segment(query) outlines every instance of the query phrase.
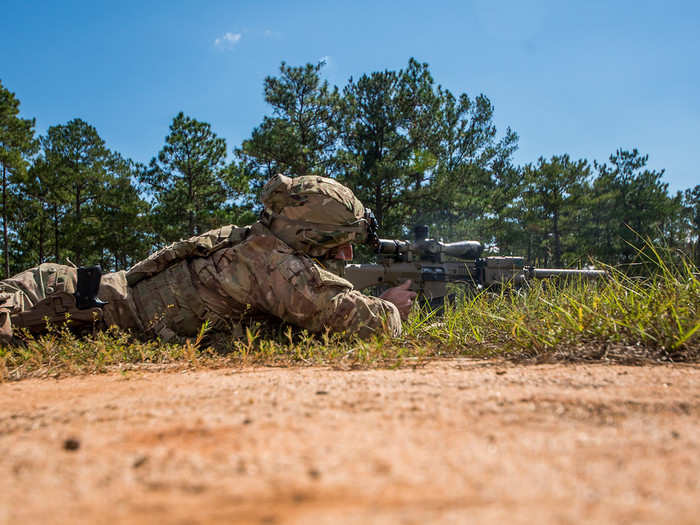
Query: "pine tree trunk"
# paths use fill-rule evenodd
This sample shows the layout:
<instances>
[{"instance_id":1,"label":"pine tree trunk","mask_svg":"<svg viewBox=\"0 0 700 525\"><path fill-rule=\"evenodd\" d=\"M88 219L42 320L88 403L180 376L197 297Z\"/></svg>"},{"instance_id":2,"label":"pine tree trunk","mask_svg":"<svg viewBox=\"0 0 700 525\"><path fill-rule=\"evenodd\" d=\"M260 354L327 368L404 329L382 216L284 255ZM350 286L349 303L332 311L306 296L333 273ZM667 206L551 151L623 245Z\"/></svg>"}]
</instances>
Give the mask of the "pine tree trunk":
<instances>
[{"instance_id":1,"label":"pine tree trunk","mask_svg":"<svg viewBox=\"0 0 700 525\"><path fill-rule=\"evenodd\" d=\"M82 229L81 218L81 192L80 188L77 188L76 195L75 209L76 223L79 229ZM76 260L75 263L79 266L81 265L82 245L83 239L79 238L75 244L75 256Z\"/></svg>"},{"instance_id":2,"label":"pine tree trunk","mask_svg":"<svg viewBox=\"0 0 700 525\"><path fill-rule=\"evenodd\" d=\"M2 169L2 202L3 210L2 214L3 222L3 241L4 263L4 270L3 277L7 279L10 275L9 262L9 246L7 222L7 186L6 167L3 162Z\"/></svg>"},{"instance_id":3,"label":"pine tree trunk","mask_svg":"<svg viewBox=\"0 0 700 525\"><path fill-rule=\"evenodd\" d=\"M199 221L200 213L199 207L195 204L194 217L194 235L199 235L202 233L202 229L201 225Z\"/></svg>"},{"instance_id":4,"label":"pine tree trunk","mask_svg":"<svg viewBox=\"0 0 700 525\"><path fill-rule=\"evenodd\" d=\"M374 188L374 202L375 208L373 211L380 228L383 226L384 214L384 206L382 200L381 186L378 182Z\"/></svg>"},{"instance_id":5,"label":"pine tree trunk","mask_svg":"<svg viewBox=\"0 0 700 525\"><path fill-rule=\"evenodd\" d=\"M44 229L45 225L45 220L43 205L41 205L41 210L39 221L39 235L38 258L38 263L41 264L44 262L44 255L45 233Z\"/></svg>"},{"instance_id":6,"label":"pine tree trunk","mask_svg":"<svg viewBox=\"0 0 700 525\"><path fill-rule=\"evenodd\" d=\"M59 255L59 238L58 215L58 206L54 203L54 220L53 218L54 226L54 249L55 263L59 263L60 260Z\"/></svg>"},{"instance_id":7,"label":"pine tree trunk","mask_svg":"<svg viewBox=\"0 0 700 525\"><path fill-rule=\"evenodd\" d=\"M191 208L188 214L188 229L189 237L195 236L195 216L194 212ZM194 196L192 176L188 172L188 197L190 206L194 201Z\"/></svg>"},{"instance_id":8,"label":"pine tree trunk","mask_svg":"<svg viewBox=\"0 0 700 525\"><path fill-rule=\"evenodd\" d=\"M553 255L554 261L554 266L560 269L561 265L561 242L559 228L559 213L555 211L553 218L553 225L554 247L554 251Z\"/></svg>"}]
</instances>

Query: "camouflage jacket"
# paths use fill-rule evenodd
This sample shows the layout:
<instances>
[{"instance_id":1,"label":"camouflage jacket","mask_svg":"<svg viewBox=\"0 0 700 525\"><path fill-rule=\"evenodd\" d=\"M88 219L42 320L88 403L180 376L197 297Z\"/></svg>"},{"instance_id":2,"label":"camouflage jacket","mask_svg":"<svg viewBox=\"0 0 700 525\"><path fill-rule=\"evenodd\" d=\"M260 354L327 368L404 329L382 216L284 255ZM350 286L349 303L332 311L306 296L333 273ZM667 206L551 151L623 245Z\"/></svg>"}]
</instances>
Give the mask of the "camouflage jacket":
<instances>
[{"instance_id":1,"label":"camouflage jacket","mask_svg":"<svg viewBox=\"0 0 700 525\"><path fill-rule=\"evenodd\" d=\"M171 245L158 251L126 272L116 272L103 276L99 297L108 302L103 311L105 324L131 329L168 340L176 336L195 336L205 320L216 331L240 332L241 323L256 319L275 318L313 332L344 332L362 337L383 332L398 336L401 331L400 316L395 306L381 299L367 296L355 290L349 282L326 270L317 261L295 251L275 236L261 223L248 227L227 226ZM75 289L75 269L57 264L45 264L0 283L0 294L4 293L11 312L30 308L53 291L47 282L58 280L59 273L64 291L71 292Z\"/></svg>"}]
</instances>

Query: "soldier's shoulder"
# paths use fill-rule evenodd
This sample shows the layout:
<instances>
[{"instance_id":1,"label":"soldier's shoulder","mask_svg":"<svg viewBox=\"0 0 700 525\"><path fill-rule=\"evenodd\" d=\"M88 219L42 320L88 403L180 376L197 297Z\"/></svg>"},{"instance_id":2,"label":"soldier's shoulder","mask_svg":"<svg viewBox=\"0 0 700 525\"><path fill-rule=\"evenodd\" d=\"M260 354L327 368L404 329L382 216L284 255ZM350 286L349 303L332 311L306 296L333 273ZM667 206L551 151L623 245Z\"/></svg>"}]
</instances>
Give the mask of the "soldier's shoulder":
<instances>
[{"instance_id":1,"label":"soldier's shoulder","mask_svg":"<svg viewBox=\"0 0 700 525\"><path fill-rule=\"evenodd\" d=\"M234 225L227 225L190 238L175 242L153 253L146 259L135 264L126 274L126 279L131 286L148 277L152 276L181 261L197 257L206 257L221 249L237 245L245 240L250 234L252 227L248 226L241 227Z\"/></svg>"},{"instance_id":2,"label":"soldier's shoulder","mask_svg":"<svg viewBox=\"0 0 700 525\"><path fill-rule=\"evenodd\" d=\"M192 244L196 247L197 251L201 252L206 255L220 247L237 244L245 239L251 232L253 226L248 226L226 225L226 226L208 231L202 234L180 242Z\"/></svg>"},{"instance_id":3,"label":"soldier's shoulder","mask_svg":"<svg viewBox=\"0 0 700 525\"><path fill-rule=\"evenodd\" d=\"M241 243L241 247L248 247L252 249L268 252L273 256L272 252L280 252L286 254L291 254L295 251L271 232L266 226L259 222L249 226L249 230L243 242Z\"/></svg>"}]
</instances>

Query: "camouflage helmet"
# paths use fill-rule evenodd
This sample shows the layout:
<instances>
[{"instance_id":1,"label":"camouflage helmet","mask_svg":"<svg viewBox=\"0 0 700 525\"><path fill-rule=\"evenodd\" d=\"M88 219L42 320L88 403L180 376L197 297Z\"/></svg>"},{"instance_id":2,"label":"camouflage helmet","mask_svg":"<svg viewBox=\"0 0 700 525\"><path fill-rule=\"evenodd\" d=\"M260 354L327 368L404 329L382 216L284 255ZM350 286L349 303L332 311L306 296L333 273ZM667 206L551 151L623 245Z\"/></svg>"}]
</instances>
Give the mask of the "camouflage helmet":
<instances>
[{"instance_id":1,"label":"camouflage helmet","mask_svg":"<svg viewBox=\"0 0 700 525\"><path fill-rule=\"evenodd\" d=\"M367 235L367 222L365 218L365 208L349 188L332 179L319 176L301 176L292 178L278 174L264 186L261 199L264 206L263 220L276 235L293 248L313 256L322 256L331 249L353 241L362 242Z\"/></svg>"}]
</instances>

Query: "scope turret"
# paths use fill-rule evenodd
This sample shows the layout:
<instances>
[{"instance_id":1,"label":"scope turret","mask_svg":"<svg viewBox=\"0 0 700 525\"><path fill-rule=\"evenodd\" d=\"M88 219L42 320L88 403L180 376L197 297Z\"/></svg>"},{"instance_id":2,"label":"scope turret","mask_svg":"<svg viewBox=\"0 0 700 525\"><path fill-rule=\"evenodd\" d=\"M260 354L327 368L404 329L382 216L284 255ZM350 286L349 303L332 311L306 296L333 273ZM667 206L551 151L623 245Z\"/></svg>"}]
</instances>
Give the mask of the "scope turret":
<instances>
[{"instance_id":1,"label":"scope turret","mask_svg":"<svg viewBox=\"0 0 700 525\"><path fill-rule=\"evenodd\" d=\"M413 230L414 234L414 241L421 241L427 239L429 234L429 230L427 225L415 225Z\"/></svg>"}]
</instances>

